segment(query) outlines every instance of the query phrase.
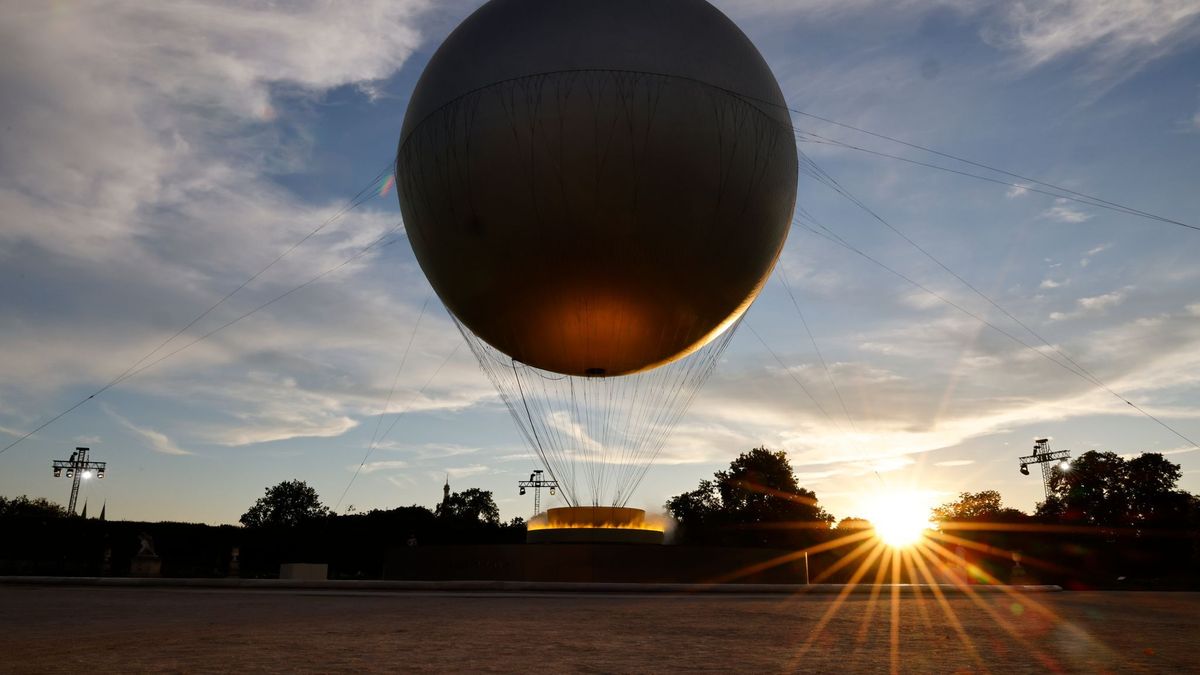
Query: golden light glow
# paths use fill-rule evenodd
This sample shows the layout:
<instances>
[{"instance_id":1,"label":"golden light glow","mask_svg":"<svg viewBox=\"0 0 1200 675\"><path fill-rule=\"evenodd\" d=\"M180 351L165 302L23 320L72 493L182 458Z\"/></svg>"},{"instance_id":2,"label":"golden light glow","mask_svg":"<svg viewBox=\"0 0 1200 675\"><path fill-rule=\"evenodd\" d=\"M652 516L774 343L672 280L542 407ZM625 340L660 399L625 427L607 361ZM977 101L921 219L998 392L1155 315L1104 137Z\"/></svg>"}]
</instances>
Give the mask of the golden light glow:
<instances>
[{"instance_id":1,"label":"golden light glow","mask_svg":"<svg viewBox=\"0 0 1200 675\"><path fill-rule=\"evenodd\" d=\"M551 522L535 519L531 519L527 524L527 530L560 529L623 529L646 530L662 532L666 529L663 525L646 522L638 523L618 523L610 521L594 523Z\"/></svg>"},{"instance_id":2,"label":"golden light glow","mask_svg":"<svg viewBox=\"0 0 1200 675\"><path fill-rule=\"evenodd\" d=\"M666 521L661 515L647 514L640 509L613 507L566 507L564 508L552 508L530 519L527 523L527 530L562 529L610 529L643 530L664 532L666 528Z\"/></svg>"},{"instance_id":3,"label":"golden light glow","mask_svg":"<svg viewBox=\"0 0 1200 675\"><path fill-rule=\"evenodd\" d=\"M930 526L930 507L926 496L916 492L894 491L873 496L863 504L863 509L867 520L871 523L878 538L892 548L903 548L911 546L922 540Z\"/></svg>"},{"instance_id":4,"label":"golden light glow","mask_svg":"<svg viewBox=\"0 0 1200 675\"><path fill-rule=\"evenodd\" d=\"M836 552L810 580L810 584L841 583L842 587L788 660L785 670L801 670L810 651L843 639L854 639L857 649L865 649L882 636L879 625L886 623L889 652L889 671L901 673L906 651L926 649L903 640L902 595L911 593L915 601L916 619L930 631L936 622L957 637L957 649L974 663L971 672L988 670L983 657L971 633L958 615L952 595L961 595L1030 653L1044 671L1061 671L1055 656L1010 617L1023 614L1063 627L1097 653L1108 651L1105 645L1081 630L1064 622L1053 610L1028 594L1025 585L1007 585L1007 579L992 574L996 560L1022 560L1036 569L1052 569L1048 562L953 534L953 530L1013 532L1060 532L1074 529L1040 524L952 523L931 527L928 517L939 496L934 492L891 491L865 497L858 505L858 513L874 523L870 529L849 523L836 528L840 536L771 560L747 566L714 581L722 584L811 554ZM832 624L836 616L855 590L865 588L866 599L857 631L846 632L847 624ZM987 599L975 588L983 586L1003 594L998 604L995 593ZM797 522L791 525L804 529L811 523ZM934 615L939 607L942 617Z\"/></svg>"}]
</instances>

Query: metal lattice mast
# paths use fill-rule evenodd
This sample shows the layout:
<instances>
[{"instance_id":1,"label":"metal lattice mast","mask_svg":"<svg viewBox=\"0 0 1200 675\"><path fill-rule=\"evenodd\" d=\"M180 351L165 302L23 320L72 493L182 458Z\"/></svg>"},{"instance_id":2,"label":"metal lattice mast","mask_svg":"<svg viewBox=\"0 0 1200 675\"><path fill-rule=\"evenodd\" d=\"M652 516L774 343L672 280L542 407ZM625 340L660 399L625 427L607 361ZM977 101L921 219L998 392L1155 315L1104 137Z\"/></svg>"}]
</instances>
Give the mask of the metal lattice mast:
<instances>
[{"instance_id":1,"label":"metal lattice mast","mask_svg":"<svg viewBox=\"0 0 1200 675\"><path fill-rule=\"evenodd\" d=\"M1042 474L1045 498L1048 501L1052 494L1051 480L1056 470L1062 472L1069 470L1070 466L1070 451L1050 451L1049 446L1049 439L1037 439L1034 445L1033 454L1020 457L1020 472L1024 475L1029 475L1028 464L1040 464Z\"/></svg>"},{"instance_id":2,"label":"metal lattice mast","mask_svg":"<svg viewBox=\"0 0 1200 675\"><path fill-rule=\"evenodd\" d=\"M518 482L519 495L525 495L527 488L534 488L534 511L533 515L536 516L541 513L540 504L540 494L543 487L549 488L551 496L555 495L555 491L559 486L556 480L552 479L547 480L542 478L544 470L534 470L531 474L528 480Z\"/></svg>"},{"instance_id":3,"label":"metal lattice mast","mask_svg":"<svg viewBox=\"0 0 1200 675\"><path fill-rule=\"evenodd\" d=\"M52 466L54 478L61 477L63 471L66 471L66 477L72 479L72 485L67 510L70 515L75 515L75 511L81 480L90 478L94 472L97 478L104 478L106 470L106 462L95 462L89 460L90 449L86 447L78 447L68 460L54 460Z\"/></svg>"}]
</instances>

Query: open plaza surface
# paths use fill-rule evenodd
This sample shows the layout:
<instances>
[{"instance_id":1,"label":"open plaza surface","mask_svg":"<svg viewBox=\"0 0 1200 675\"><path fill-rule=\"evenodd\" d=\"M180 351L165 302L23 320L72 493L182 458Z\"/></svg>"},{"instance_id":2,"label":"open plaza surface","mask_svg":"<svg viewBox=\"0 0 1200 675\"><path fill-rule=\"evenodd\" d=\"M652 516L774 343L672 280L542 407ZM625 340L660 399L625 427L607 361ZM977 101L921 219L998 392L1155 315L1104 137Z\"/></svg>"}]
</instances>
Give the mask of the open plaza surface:
<instances>
[{"instance_id":1,"label":"open plaza surface","mask_svg":"<svg viewBox=\"0 0 1200 675\"><path fill-rule=\"evenodd\" d=\"M886 586L877 594L723 594L424 592L84 587L0 585L0 669L6 672L271 671L505 671L638 672L675 670L845 672L1190 672L1200 661L1200 594L1140 592L946 593L943 601L927 593L904 592L893 600Z\"/></svg>"}]
</instances>

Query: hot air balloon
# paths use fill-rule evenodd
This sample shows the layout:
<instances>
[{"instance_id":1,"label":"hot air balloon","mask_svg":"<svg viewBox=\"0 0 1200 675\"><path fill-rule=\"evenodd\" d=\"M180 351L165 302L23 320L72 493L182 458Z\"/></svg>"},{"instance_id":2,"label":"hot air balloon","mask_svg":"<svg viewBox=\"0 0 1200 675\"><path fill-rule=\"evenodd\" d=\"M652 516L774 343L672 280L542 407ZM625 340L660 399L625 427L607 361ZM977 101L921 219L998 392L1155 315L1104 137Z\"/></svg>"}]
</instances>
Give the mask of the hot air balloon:
<instances>
[{"instance_id":1,"label":"hot air balloon","mask_svg":"<svg viewBox=\"0 0 1200 675\"><path fill-rule=\"evenodd\" d=\"M786 239L795 202L798 159L793 132L779 85L755 46L726 16L703 0L490 0L460 24L433 55L415 88L404 119L396 161L396 187L410 241L423 273L454 318L521 429L572 504L623 506L768 277Z\"/></svg>"}]
</instances>

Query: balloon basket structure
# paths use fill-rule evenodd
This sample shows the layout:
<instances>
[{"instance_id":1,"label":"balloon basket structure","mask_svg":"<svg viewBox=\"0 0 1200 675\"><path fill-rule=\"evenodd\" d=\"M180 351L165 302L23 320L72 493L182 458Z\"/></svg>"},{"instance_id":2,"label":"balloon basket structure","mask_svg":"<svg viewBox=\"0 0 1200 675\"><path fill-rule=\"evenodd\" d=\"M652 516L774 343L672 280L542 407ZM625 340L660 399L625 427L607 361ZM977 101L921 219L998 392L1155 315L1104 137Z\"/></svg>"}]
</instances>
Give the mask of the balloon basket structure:
<instances>
[{"instance_id":1,"label":"balloon basket structure","mask_svg":"<svg viewBox=\"0 0 1200 675\"><path fill-rule=\"evenodd\" d=\"M530 520L527 527L526 543L605 543L628 544L663 544L665 535L665 523L652 518L647 520L645 510L625 507L562 507L549 509Z\"/></svg>"}]
</instances>

